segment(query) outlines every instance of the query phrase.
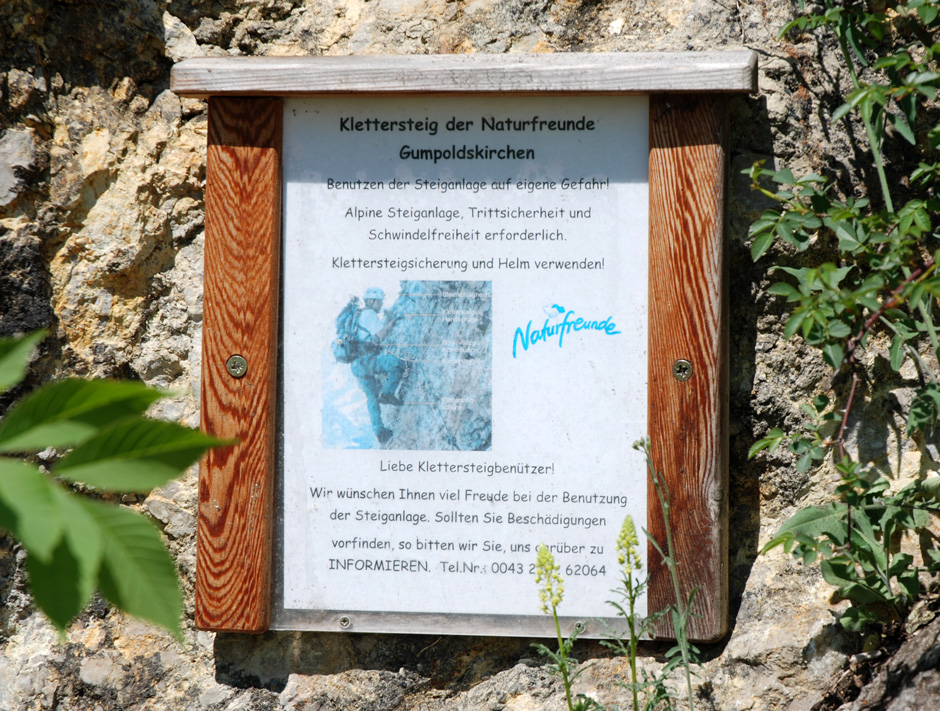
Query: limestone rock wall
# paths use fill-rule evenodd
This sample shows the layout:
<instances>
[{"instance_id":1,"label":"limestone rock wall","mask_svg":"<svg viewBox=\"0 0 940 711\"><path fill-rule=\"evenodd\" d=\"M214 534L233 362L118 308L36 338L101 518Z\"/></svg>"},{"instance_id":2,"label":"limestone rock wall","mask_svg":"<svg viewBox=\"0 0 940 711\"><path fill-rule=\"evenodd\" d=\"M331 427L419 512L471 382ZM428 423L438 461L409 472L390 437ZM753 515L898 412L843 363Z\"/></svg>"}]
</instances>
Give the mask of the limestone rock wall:
<instances>
[{"instance_id":1,"label":"limestone rock wall","mask_svg":"<svg viewBox=\"0 0 940 711\"><path fill-rule=\"evenodd\" d=\"M809 709L850 652L830 611L831 589L818 575L777 555L757 557L757 550L796 505L821 499L832 484L797 472L788 454L778 454L770 464L746 461L747 448L766 428L798 417L798 404L825 387L829 372L819 356L781 337L780 305L766 295L765 267L752 265L746 244L747 225L763 205L739 173L759 157L805 171L832 160L851 183L857 158L841 126L829 125L828 114L838 103L829 85L841 76L823 47L775 39L796 3L771 0L333 0L10 0L0 3L0 335L46 327L56 336L38 364L35 380L54 374L131 377L175 392L157 414L194 425L198 421L206 106L168 92L172 62L188 56L630 51L753 48L761 54L760 91L732 101L728 244L731 262L731 633L725 641L705 648L706 669L699 683L705 709L772 711ZM234 711L322 709L561 709L564 694L525 640L319 634L211 635L191 628L196 498L193 473L130 504L157 520L178 563L188 602L184 645L96 603L73 627L62 644L25 595L23 553L8 539L0 539L0 709L118 710L123 709ZM872 408L853 436L877 460L910 473L930 464L929 456L902 438L888 408ZM626 666L595 644L584 644L578 658L592 663L577 687L606 701L627 701L616 685ZM660 664L662 647L649 644L643 663Z\"/></svg>"}]
</instances>

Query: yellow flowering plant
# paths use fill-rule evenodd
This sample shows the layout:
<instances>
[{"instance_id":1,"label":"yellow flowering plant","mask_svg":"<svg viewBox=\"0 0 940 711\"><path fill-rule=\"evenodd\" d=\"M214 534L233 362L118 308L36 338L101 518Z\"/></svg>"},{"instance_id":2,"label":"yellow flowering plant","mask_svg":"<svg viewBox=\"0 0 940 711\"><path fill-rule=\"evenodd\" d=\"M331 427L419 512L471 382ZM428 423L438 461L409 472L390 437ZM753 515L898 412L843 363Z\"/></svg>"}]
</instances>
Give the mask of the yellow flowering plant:
<instances>
[{"instance_id":1,"label":"yellow flowering plant","mask_svg":"<svg viewBox=\"0 0 940 711\"><path fill-rule=\"evenodd\" d=\"M677 563L673 553L670 516L671 500L667 483L652 461L649 439L643 438L632 445L645 456L647 468L663 514L666 533L665 545L661 545L645 528L641 530L668 570L677 601L658 612L642 616L637 611L638 603L648 587L648 575L637 575L644 567L636 525L629 514L625 517L616 541L617 562L622 571L621 586L613 591L620 596L620 601L607 601L626 622L626 631L618 631L607 625L606 638L601 644L628 658L631 670L631 683L620 682L621 686L631 691L634 711L640 711L640 695L643 695L643 711L672 710L676 694L668 683L674 671L681 668L684 672L687 689L689 711L694 711L693 668L698 666L698 649L688 640L688 627L694 590L686 599L681 596ZM552 660L551 670L563 679L568 711L582 711L605 708L602 704L581 694L572 700L571 685L578 675L572 673L571 651L581 627L576 627L569 639L563 639L557 612L564 595L564 583L552 553L543 543L537 547L535 581L538 586L542 612L553 615L558 646L557 652L541 644L534 645L540 653ZM649 674L645 669L637 671L638 644L642 638L655 638L655 625L666 616L670 617L677 644L666 653L667 662L657 674Z\"/></svg>"},{"instance_id":2,"label":"yellow flowering plant","mask_svg":"<svg viewBox=\"0 0 940 711\"><path fill-rule=\"evenodd\" d=\"M641 577L635 574L643 569L643 561L639 549L639 540L632 516L626 515L616 542L617 560L622 572L622 586L612 591L620 595L620 601L607 601L627 623L626 634L619 633L608 627L608 638L601 643L628 659L631 672L631 684L621 684L631 691L633 711L640 711L640 693L643 692L644 703L642 707L645 711L650 711L664 703L666 708L671 708L672 693L667 684L668 674L650 676L644 669L640 680L637 669L638 643L643 636L652 637L653 625L664 616L666 610L642 618L637 611L637 603L646 591L649 575Z\"/></svg>"},{"instance_id":3,"label":"yellow flowering plant","mask_svg":"<svg viewBox=\"0 0 940 711\"><path fill-rule=\"evenodd\" d=\"M549 669L561 677L564 685L567 707L569 711L585 711L604 708L594 700L581 694L572 699L571 685L581 671L572 672L573 663L570 654L580 630L577 626L567 639L563 638L557 610L563 599L564 583L553 555L546 545L540 544L537 549L535 582L539 587L539 596L543 613L552 615L554 622L558 646L557 652L540 643L534 645L540 654L548 657L553 661Z\"/></svg>"},{"instance_id":4,"label":"yellow flowering plant","mask_svg":"<svg viewBox=\"0 0 940 711\"><path fill-rule=\"evenodd\" d=\"M537 549L536 575L535 582L540 586L539 591L542 612L549 615L549 606L553 614L562 600L564 589L564 583L559 573L560 568L555 562L553 555L544 544L540 544Z\"/></svg>"}]
</instances>

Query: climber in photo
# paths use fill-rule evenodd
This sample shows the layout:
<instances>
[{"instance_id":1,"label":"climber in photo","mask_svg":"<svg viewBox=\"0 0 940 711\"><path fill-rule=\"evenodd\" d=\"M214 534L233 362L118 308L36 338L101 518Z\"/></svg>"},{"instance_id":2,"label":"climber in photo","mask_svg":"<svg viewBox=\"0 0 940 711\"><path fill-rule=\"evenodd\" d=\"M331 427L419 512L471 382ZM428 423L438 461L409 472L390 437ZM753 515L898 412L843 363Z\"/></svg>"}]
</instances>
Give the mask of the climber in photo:
<instances>
[{"instance_id":1,"label":"climber in photo","mask_svg":"<svg viewBox=\"0 0 940 711\"><path fill-rule=\"evenodd\" d=\"M381 288L371 287L364 294L365 307L359 312L357 327L360 344L355 358L351 364L351 369L366 397L368 410L373 430L378 441L383 444L389 440L393 433L382 421L380 404L399 406L403 403L396 394L404 373L405 363L400 359L383 348L384 341L397 321L386 313L387 319L383 319L381 311L385 296ZM382 374L386 376L385 384L380 386L379 378Z\"/></svg>"},{"instance_id":2,"label":"climber in photo","mask_svg":"<svg viewBox=\"0 0 940 711\"><path fill-rule=\"evenodd\" d=\"M336 333L330 345L333 363L323 362L323 443L331 449L463 450L482 451L492 448L492 282L433 280L402 280L381 290L374 283L361 285L365 293L351 294L335 319ZM386 293L394 288L391 307L383 311ZM552 313L568 311L555 303ZM396 412L388 407L408 405ZM362 408L365 393L367 408Z\"/></svg>"}]
</instances>

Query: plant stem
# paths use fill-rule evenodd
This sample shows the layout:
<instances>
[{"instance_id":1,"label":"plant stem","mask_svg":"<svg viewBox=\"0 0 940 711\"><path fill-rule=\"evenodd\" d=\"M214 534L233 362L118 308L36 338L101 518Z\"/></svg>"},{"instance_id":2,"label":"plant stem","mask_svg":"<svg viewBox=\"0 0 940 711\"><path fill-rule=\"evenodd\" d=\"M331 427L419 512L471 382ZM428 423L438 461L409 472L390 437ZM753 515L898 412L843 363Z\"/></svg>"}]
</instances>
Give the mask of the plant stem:
<instances>
[{"instance_id":1,"label":"plant stem","mask_svg":"<svg viewBox=\"0 0 940 711\"><path fill-rule=\"evenodd\" d=\"M893 535L893 527L889 524L882 532L883 553L885 558L885 565L883 571L876 565L876 569L881 577L888 591L888 597L894 600L894 593L889 572L891 568L891 539Z\"/></svg>"},{"instance_id":2,"label":"plant stem","mask_svg":"<svg viewBox=\"0 0 940 711\"><path fill-rule=\"evenodd\" d=\"M929 337L936 356L940 359L940 342L930 313L923 299L918 302L918 308L927 327Z\"/></svg>"},{"instance_id":3,"label":"plant stem","mask_svg":"<svg viewBox=\"0 0 940 711\"><path fill-rule=\"evenodd\" d=\"M690 711L694 711L694 700L689 647L687 636L687 626L689 612L683 601L674 553L670 521L670 496L667 483L661 477L653 465L650 453L646 451L648 463L663 513L666 536L666 555L664 559L671 576L676 600L675 604L678 621L674 615L674 628L677 644L681 651L687 686L689 707Z\"/></svg>"},{"instance_id":4,"label":"plant stem","mask_svg":"<svg viewBox=\"0 0 940 711\"><path fill-rule=\"evenodd\" d=\"M859 379L855 366L854 353L852 359L853 370L850 391L847 400L837 437L837 442L839 450L840 458L845 458L844 437L856 390Z\"/></svg>"},{"instance_id":5,"label":"plant stem","mask_svg":"<svg viewBox=\"0 0 940 711\"><path fill-rule=\"evenodd\" d=\"M891 298L884 302L879 309L870 316L849 343L847 347L847 356L854 359L854 352L865 336L888 309L892 308L902 301L901 293L907 286L924 278L937 267L934 258L930 256L924 264L913 272L898 285L891 293Z\"/></svg>"},{"instance_id":6,"label":"plant stem","mask_svg":"<svg viewBox=\"0 0 940 711\"><path fill-rule=\"evenodd\" d=\"M635 626L635 606L636 594L634 590L632 578L632 574L628 569L625 581L625 587L628 594L629 608L628 625L630 634L629 661L631 672L631 686L633 707L634 711L639 711L637 668L636 663L637 654L638 638Z\"/></svg>"},{"instance_id":7,"label":"plant stem","mask_svg":"<svg viewBox=\"0 0 940 711\"><path fill-rule=\"evenodd\" d=\"M880 142L876 134L869 116L863 108L860 112L864 124L878 175L886 209L890 213L894 213L893 203L884 168ZM856 90L861 88L844 33L837 26L835 30L846 66L849 72L853 85Z\"/></svg>"},{"instance_id":8,"label":"plant stem","mask_svg":"<svg viewBox=\"0 0 940 711\"><path fill-rule=\"evenodd\" d=\"M837 441L841 460L845 458L844 437L849 417L853 403L859 379L855 357L853 352L849 359L852 366L852 381L849 394L837 437ZM846 547L848 551L852 551L852 504L851 497L845 497L846 509L846 531L847 535L846 542Z\"/></svg>"},{"instance_id":9,"label":"plant stem","mask_svg":"<svg viewBox=\"0 0 940 711\"><path fill-rule=\"evenodd\" d=\"M569 711L573 711L573 704L571 694L571 685L568 672L568 663L567 650L561 634L560 625L555 604L553 602L552 607L552 613L554 621L559 649L559 662L558 666L561 674L565 691L567 707Z\"/></svg>"},{"instance_id":10,"label":"plant stem","mask_svg":"<svg viewBox=\"0 0 940 711\"><path fill-rule=\"evenodd\" d=\"M870 119L862 112L864 122L881 187L886 208L889 213L894 213L894 209L887 178L885 173L882 153L880 143L876 135Z\"/></svg>"}]
</instances>

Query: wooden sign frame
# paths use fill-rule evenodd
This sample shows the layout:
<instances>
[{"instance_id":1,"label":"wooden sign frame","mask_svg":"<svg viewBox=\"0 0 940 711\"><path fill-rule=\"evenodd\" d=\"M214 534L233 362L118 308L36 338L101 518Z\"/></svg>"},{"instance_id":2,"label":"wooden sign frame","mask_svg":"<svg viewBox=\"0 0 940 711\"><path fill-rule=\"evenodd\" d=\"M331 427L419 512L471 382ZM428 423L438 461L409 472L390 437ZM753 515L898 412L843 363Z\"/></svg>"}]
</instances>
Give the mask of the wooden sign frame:
<instances>
[{"instance_id":1,"label":"wooden sign frame","mask_svg":"<svg viewBox=\"0 0 940 711\"><path fill-rule=\"evenodd\" d=\"M203 430L215 436L240 439L235 447L210 451L200 468L195 623L201 630L261 632L270 627L272 604L272 551L276 471L282 181L282 97L333 94L649 94L649 199L650 203L648 427L656 468L664 474L672 493L674 542L685 596L695 588L690 637L703 641L718 640L728 626L727 451L727 327L724 228L728 133L728 94L756 89L756 55L748 50L721 53L513 55L187 59L173 68L171 89L181 96L209 98L205 236L205 281L201 401ZM650 550L648 609L661 609L674 600L669 574ZM665 540L661 508L648 484L648 528L658 540ZM672 371L680 359L691 363L691 377L682 381ZM665 624L656 632L668 637L672 631Z\"/></svg>"}]
</instances>

